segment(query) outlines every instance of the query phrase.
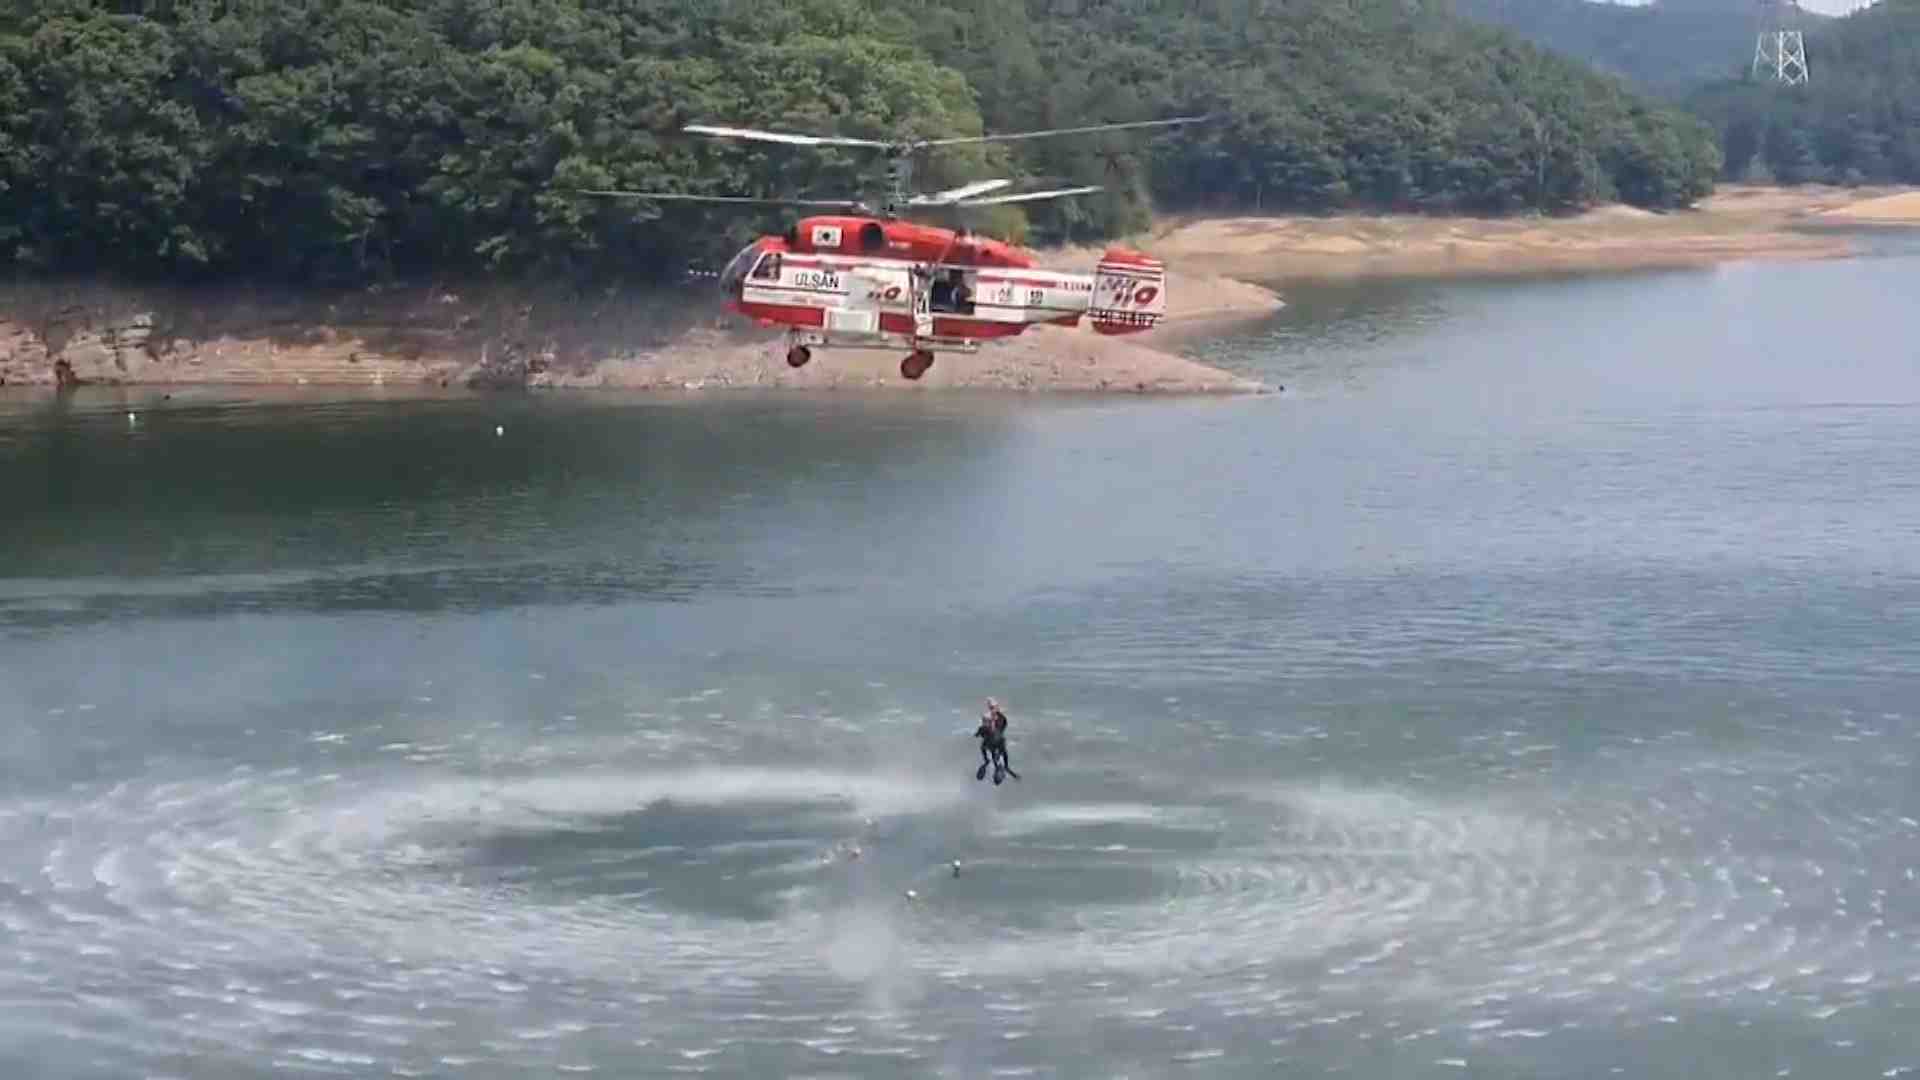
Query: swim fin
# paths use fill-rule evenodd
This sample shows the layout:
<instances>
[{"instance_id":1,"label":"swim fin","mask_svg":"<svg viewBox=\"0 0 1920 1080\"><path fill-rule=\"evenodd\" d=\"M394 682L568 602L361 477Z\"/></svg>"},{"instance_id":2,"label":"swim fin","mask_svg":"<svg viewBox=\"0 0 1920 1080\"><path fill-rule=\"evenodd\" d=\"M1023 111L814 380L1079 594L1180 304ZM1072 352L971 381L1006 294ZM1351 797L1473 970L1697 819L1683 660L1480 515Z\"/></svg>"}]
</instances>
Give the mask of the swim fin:
<instances>
[{"instance_id":1,"label":"swim fin","mask_svg":"<svg viewBox=\"0 0 1920 1080\"><path fill-rule=\"evenodd\" d=\"M980 780L984 779L988 768L987 764L983 763L979 767L976 772L976 780Z\"/></svg>"}]
</instances>

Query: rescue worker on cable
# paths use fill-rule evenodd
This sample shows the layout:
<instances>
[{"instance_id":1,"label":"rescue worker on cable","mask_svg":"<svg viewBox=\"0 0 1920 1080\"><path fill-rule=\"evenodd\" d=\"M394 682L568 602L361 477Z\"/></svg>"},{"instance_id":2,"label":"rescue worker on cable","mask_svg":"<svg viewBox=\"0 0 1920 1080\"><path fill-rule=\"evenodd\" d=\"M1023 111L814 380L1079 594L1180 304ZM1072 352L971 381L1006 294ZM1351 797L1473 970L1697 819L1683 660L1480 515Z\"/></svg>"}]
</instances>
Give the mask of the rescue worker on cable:
<instances>
[{"instance_id":1,"label":"rescue worker on cable","mask_svg":"<svg viewBox=\"0 0 1920 1080\"><path fill-rule=\"evenodd\" d=\"M974 735L981 740L982 763L976 772L976 780L984 779L989 766L995 767L995 784L1000 782L1002 773L1019 781L1020 776L1011 769L1005 734L1009 719L992 697L986 699L987 709Z\"/></svg>"}]
</instances>

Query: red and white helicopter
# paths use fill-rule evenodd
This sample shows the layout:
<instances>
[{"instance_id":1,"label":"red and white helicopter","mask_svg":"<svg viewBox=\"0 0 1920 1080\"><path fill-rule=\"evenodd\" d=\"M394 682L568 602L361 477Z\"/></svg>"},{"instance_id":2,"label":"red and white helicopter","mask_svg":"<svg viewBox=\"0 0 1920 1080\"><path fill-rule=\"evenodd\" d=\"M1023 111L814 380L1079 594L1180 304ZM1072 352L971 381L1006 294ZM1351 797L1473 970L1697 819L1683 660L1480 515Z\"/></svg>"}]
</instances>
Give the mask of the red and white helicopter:
<instances>
[{"instance_id":1,"label":"red and white helicopter","mask_svg":"<svg viewBox=\"0 0 1920 1080\"><path fill-rule=\"evenodd\" d=\"M1166 311L1166 279L1161 262L1127 247L1108 246L1091 275L1040 269L1034 252L968 232L902 219L915 211L1002 205L1102 191L1098 185L996 195L1013 181L993 178L926 195L909 191L912 155L936 147L1194 123L1206 117L1176 118L981 136L891 141L698 124L685 126L686 133L808 146L877 148L889 154L889 196L877 209L857 200L759 198L589 189L581 194L628 198L810 207L840 212L800 218L782 235L761 236L733 257L718 276L728 307L767 326L787 326L787 363L796 369L810 362L813 348L907 348L899 370L908 380L920 379L933 364L935 350L972 354L987 340L1015 336L1040 323L1076 326L1084 316L1102 334L1127 334L1153 329Z\"/></svg>"}]
</instances>

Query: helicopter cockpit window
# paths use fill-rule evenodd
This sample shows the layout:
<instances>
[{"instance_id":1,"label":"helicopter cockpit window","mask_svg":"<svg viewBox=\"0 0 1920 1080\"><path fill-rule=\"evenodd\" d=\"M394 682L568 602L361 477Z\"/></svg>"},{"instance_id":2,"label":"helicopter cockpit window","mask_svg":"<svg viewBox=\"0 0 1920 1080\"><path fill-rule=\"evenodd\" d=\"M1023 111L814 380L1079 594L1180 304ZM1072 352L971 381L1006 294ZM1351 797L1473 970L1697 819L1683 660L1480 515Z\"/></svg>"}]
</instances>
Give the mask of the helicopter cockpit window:
<instances>
[{"instance_id":1,"label":"helicopter cockpit window","mask_svg":"<svg viewBox=\"0 0 1920 1080\"><path fill-rule=\"evenodd\" d=\"M743 282L759 253L756 245L749 245L736 254L725 266L720 276L720 285L723 292L736 293Z\"/></svg>"},{"instance_id":2,"label":"helicopter cockpit window","mask_svg":"<svg viewBox=\"0 0 1920 1080\"><path fill-rule=\"evenodd\" d=\"M777 252L769 252L760 261L753 271L752 276L755 280L766 281L775 281L779 279L781 271L781 255Z\"/></svg>"}]
</instances>

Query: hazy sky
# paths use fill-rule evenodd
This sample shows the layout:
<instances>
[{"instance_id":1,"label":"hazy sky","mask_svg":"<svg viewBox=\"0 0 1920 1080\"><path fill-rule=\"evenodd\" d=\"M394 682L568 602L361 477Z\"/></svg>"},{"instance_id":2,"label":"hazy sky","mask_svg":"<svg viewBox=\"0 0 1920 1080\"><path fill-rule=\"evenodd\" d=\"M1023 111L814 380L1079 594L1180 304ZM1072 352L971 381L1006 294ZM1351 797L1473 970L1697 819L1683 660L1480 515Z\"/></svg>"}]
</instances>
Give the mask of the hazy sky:
<instances>
[{"instance_id":1,"label":"hazy sky","mask_svg":"<svg viewBox=\"0 0 1920 1080\"><path fill-rule=\"evenodd\" d=\"M1837 15L1847 13L1869 5L1870 0L1800 0L1801 6L1807 10L1824 14ZM1633 3L1643 3L1647 0L1616 0L1616 2Z\"/></svg>"},{"instance_id":2,"label":"hazy sky","mask_svg":"<svg viewBox=\"0 0 1920 1080\"><path fill-rule=\"evenodd\" d=\"M1820 13L1834 15L1845 14L1862 7L1869 6L1867 0L1801 0L1801 6L1808 10Z\"/></svg>"}]
</instances>

